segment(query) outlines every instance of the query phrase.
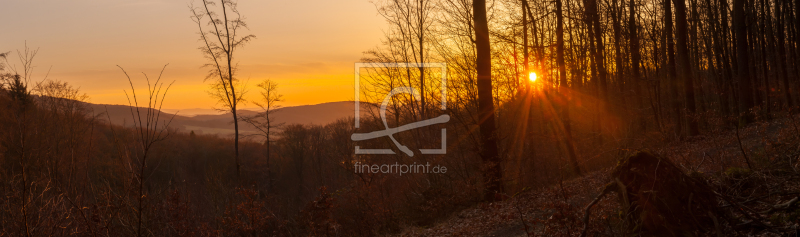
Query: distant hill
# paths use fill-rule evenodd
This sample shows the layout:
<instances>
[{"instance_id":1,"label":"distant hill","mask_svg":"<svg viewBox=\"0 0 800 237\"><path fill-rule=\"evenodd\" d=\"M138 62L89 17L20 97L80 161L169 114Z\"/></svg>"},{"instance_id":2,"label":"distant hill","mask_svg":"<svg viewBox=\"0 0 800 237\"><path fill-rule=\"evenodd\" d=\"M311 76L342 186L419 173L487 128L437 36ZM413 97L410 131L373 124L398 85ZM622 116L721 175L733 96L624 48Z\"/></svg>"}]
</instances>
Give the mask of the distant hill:
<instances>
[{"instance_id":1,"label":"distant hill","mask_svg":"<svg viewBox=\"0 0 800 237\"><path fill-rule=\"evenodd\" d=\"M342 101L340 102L332 102L313 105L309 105L286 107L277 110L274 115L276 122L289 124L324 125L331 123L337 120L354 116L354 101ZM228 136L234 134L233 125L233 120L230 113L220 114L202 114L191 116L183 116L179 111L176 116L174 113L160 112L160 119L166 119L175 116L170 126L184 132L188 132L193 131L199 134L216 134L222 136ZM106 120L110 119L113 124L125 126L133 126L133 121L131 118L131 107L123 105L87 104L97 114L108 112L108 114L103 114L100 118ZM244 134L256 132L255 128L246 123L240 122L240 133ZM251 110L239 110L239 115L252 115L259 112Z\"/></svg>"}]
</instances>

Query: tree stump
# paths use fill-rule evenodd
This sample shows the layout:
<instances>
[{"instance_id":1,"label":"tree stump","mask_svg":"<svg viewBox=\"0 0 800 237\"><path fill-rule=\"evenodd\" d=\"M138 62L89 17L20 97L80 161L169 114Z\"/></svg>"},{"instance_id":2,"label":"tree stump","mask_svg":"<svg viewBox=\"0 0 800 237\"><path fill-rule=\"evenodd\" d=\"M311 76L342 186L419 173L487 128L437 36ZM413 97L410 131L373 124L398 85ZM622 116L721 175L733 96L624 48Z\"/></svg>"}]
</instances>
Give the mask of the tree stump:
<instances>
[{"instance_id":1,"label":"tree stump","mask_svg":"<svg viewBox=\"0 0 800 237\"><path fill-rule=\"evenodd\" d=\"M630 231L647 235L666 236L693 236L699 230L714 226L712 213L717 213L717 203L713 192L705 185L683 173L679 168L667 159L659 157L648 152L639 152L634 155L620 160L613 172L612 177L617 186L624 217Z\"/></svg>"}]
</instances>

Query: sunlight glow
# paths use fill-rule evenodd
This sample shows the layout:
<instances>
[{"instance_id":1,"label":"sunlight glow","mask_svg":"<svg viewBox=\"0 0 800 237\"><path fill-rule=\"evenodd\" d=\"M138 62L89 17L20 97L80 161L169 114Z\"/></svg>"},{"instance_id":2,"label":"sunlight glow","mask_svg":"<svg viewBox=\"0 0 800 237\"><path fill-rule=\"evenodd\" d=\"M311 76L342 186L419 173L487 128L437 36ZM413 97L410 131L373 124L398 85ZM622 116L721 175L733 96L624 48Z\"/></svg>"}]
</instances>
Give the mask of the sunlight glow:
<instances>
[{"instance_id":1,"label":"sunlight glow","mask_svg":"<svg viewBox=\"0 0 800 237\"><path fill-rule=\"evenodd\" d=\"M537 78L537 76L535 72L531 72L529 75L529 78L531 82L535 82Z\"/></svg>"}]
</instances>

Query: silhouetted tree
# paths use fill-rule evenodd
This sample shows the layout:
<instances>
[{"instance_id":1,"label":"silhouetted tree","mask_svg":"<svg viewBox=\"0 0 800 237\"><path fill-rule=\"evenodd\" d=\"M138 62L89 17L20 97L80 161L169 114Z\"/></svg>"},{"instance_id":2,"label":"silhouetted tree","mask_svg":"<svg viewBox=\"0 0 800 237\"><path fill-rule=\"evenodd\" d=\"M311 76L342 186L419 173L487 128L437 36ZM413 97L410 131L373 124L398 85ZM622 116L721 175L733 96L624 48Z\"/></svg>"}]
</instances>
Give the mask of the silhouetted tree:
<instances>
[{"instance_id":1,"label":"silhouetted tree","mask_svg":"<svg viewBox=\"0 0 800 237\"><path fill-rule=\"evenodd\" d=\"M663 0L664 7L664 30L663 37L665 41L666 64L667 78L669 89L671 105L674 115L674 119L675 129L674 133L678 136L682 136L682 121L683 119L678 90L679 86L679 81L676 75L674 45L672 13L672 4L671 0Z\"/></svg>"},{"instance_id":2,"label":"silhouetted tree","mask_svg":"<svg viewBox=\"0 0 800 237\"><path fill-rule=\"evenodd\" d=\"M734 6L733 10L734 14L734 27L736 40L738 68L739 96L739 111L741 116L742 122L747 123L752 122L752 117L749 110L754 106L752 85L750 76L749 63L749 57L748 52L749 46L747 38L747 24L745 16L745 0L734 0Z\"/></svg>"},{"instance_id":3,"label":"silhouetted tree","mask_svg":"<svg viewBox=\"0 0 800 237\"><path fill-rule=\"evenodd\" d=\"M17 55L22 67L21 72L15 67L10 67L11 73L3 76L7 85L9 94L12 99L18 107L17 108L24 111L32 102L28 85L32 75L33 65L33 61L38 52L38 49L31 50L26 43L24 50L21 52L17 49ZM3 54L2 59L8 64L7 54Z\"/></svg>"},{"instance_id":4,"label":"silhouetted tree","mask_svg":"<svg viewBox=\"0 0 800 237\"><path fill-rule=\"evenodd\" d=\"M269 191L274 190L274 186L270 160L271 162L271 144L273 141L273 137L276 133L276 129L280 129L285 123L276 123L273 116L282 106L277 104L283 100L282 95L277 92L277 83L268 79L257 85L260 90L261 97L259 101L253 101L254 104L261 108L261 111L254 115L242 117L243 121L247 122L257 129L260 133L255 135L261 136L265 139L264 143L266 147L266 156L267 174Z\"/></svg>"},{"instance_id":5,"label":"silhouetted tree","mask_svg":"<svg viewBox=\"0 0 800 237\"><path fill-rule=\"evenodd\" d=\"M629 41L631 64L631 85L633 88L635 99L637 103L636 115L639 128L644 131L646 128L646 122L641 112L644 107L644 98L641 91L640 64L641 57L640 48L640 44L638 35L637 14L635 2L634 0L629 0L629 16L628 21Z\"/></svg>"},{"instance_id":6,"label":"silhouetted tree","mask_svg":"<svg viewBox=\"0 0 800 237\"><path fill-rule=\"evenodd\" d=\"M569 159L570 164L574 172L578 175L582 175L577 159L577 155L575 149L574 142L572 138L572 132L569 112L571 91L570 93L569 89L566 70L566 66L564 58L564 28L562 8L562 0L555 0L556 26L556 62L558 69L559 81L559 94L563 99L563 104L561 108L561 124L563 128L563 139Z\"/></svg>"},{"instance_id":7,"label":"silhouetted tree","mask_svg":"<svg viewBox=\"0 0 800 237\"><path fill-rule=\"evenodd\" d=\"M616 83L618 84L620 96L619 96L621 104L625 104L625 90L624 75L623 70L624 66L622 48L622 44L621 42L623 38L622 35L622 19L624 15L623 10L625 8L619 5L624 5L624 1L620 4L617 2L620 0L612 0L611 9L611 15L613 23L614 54L615 56L614 67L616 71ZM668 2L670 0L664 0Z\"/></svg>"},{"instance_id":8,"label":"silhouetted tree","mask_svg":"<svg viewBox=\"0 0 800 237\"><path fill-rule=\"evenodd\" d=\"M694 85L694 80L692 72L689 51L688 47L689 43L687 39L688 34L687 13L685 2L682 0L673 0L675 7L677 50L677 62L680 76L684 81L684 86L685 104L687 111L687 118L688 132L689 136L695 136L699 134L699 129L696 116L696 107Z\"/></svg>"},{"instance_id":9,"label":"silhouetted tree","mask_svg":"<svg viewBox=\"0 0 800 237\"><path fill-rule=\"evenodd\" d=\"M202 0L202 7L191 6L192 20L198 25L200 37L204 45L199 48L203 54L210 62L203 66L210 68L205 80L213 80L211 93L233 117L234 129L234 146L237 175L240 175L239 142L239 119L237 115L237 107L243 100L244 91L235 75L238 63L234 62L235 51L256 37L252 34L241 36L239 31L248 28L238 10L236 0L220 0L218 4L210 0ZM215 7L220 7L219 11L211 10Z\"/></svg>"},{"instance_id":10,"label":"silhouetted tree","mask_svg":"<svg viewBox=\"0 0 800 237\"><path fill-rule=\"evenodd\" d=\"M596 51L593 57L593 62L595 65L597 72L597 78L592 79L598 81L594 84L599 88L599 98L602 100L608 100L607 89L607 73L605 63L605 46L603 42L603 29L600 22L600 17L598 11L598 0L586 0L587 15L592 25L586 27L592 27L593 39L596 46Z\"/></svg>"},{"instance_id":11,"label":"silhouetted tree","mask_svg":"<svg viewBox=\"0 0 800 237\"><path fill-rule=\"evenodd\" d=\"M481 157L483 161L484 183L485 183L484 200L491 202L499 200L495 197L502 192L502 177L496 137L494 102L492 88L492 79L491 42L489 38L489 31L485 0L473 0L473 15L475 38L475 43L477 51L477 57L476 62L478 97L479 119L481 147Z\"/></svg>"},{"instance_id":12,"label":"silhouetted tree","mask_svg":"<svg viewBox=\"0 0 800 237\"><path fill-rule=\"evenodd\" d=\"M122 67L118 66L123 72L129 81L131 89L131 94L125 93L128 100L135 131L135 141L132 142L136 144L133 154L133 159L128 160L137 162L128 165L136 183L137 189L137 199L136 217L137 223L136 232L137 236L143 236L144 208L146 208L145 199L147 196L145 188L145 183L151 175L147 174L147 161L155 144L165 140L170 135L169 126L174 116L167 119L160 119L162 114L161 109L167 93L172 84L167 85L165 89L164 83L160 83L161 77L166 66L165 65L155 82L151 85L149 78L143 73L148 85L147 107L140 108L138 99L133 85L132 80ZM138 163L138 169L133 169Z\"/></svg>"},{"instance_id":13,"label":"silhouetted tree","mask_svg":"<svg viewBox=\"0 0 800 237\"><path fill-rule=\"evenodd\" d=\"M420 101L410 100L412 114L419 114L425 117L428 96L426 88L426 69L421 65L431 58L430 47L431 29L434 22L433 0L386 0L375 2L378 11L386 20L392 30L387 36L392 38L386 44L391 47L393 62L412 63L418 63L417 69L418 73L416 81L411 78L416 75L411 71L412 67L405 68L406 86L418 87L420 91ZM418 102L420 107L414 109Z\"/></svg>"}]
</instances>

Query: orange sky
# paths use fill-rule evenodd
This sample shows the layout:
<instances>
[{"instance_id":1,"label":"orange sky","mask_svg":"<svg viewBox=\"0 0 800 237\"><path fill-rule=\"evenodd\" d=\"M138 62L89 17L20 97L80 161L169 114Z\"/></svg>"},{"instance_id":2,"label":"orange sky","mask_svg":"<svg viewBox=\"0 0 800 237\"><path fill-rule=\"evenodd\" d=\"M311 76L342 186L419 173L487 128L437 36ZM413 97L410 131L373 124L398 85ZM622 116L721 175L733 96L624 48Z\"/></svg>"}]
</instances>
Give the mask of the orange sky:
<instances>
[{"instance_id":1,"label":"orange sky","mask_svg":"<svg viewBox=\"0 0 800 237\"><path fill-rule=\"evenodd\" d=\"M202 108L209 109L215 106L215 101L207 95L207 85L203 80L206 70L199 67L206 62L197 48L200 44L195 23L190 20L189 0L3 0L0 10L0 51L12 51L23 48L27 40L27 46L40 49L35 61L34 79L42 79L51 67L49 78L66 81L90 95L89 103L128 104L122 90L129 88L124 75L115 65L123 66L139 86L144 84L143 72L154 78L164 64L170 63L162 78L175 82L167 97L163 108L176 109ZM353 99L353 63L358 62L364 51L379 46L386 25L369 0L239 0L239 7L256 39L239 51L238 59L240 63L239 78L250 80L251 89L258 81L269 78L279 82L279 92L284 94L285 106L312 104ZM8 59L19 68L16 56Z\"/></svg>"}]
</instances>

